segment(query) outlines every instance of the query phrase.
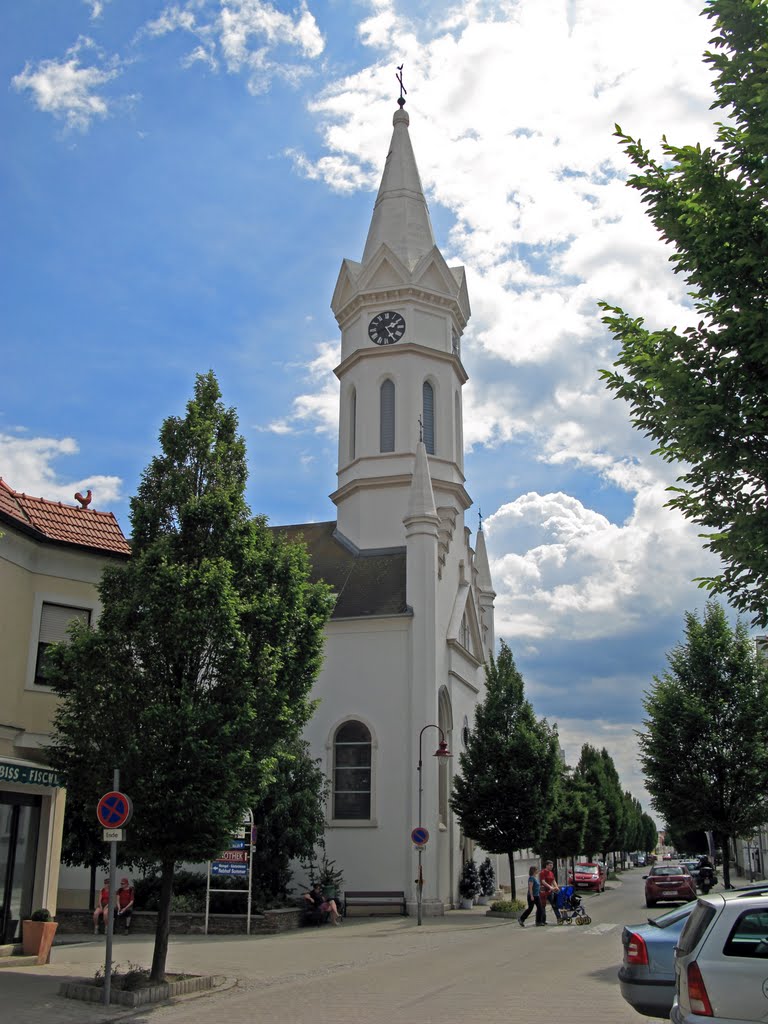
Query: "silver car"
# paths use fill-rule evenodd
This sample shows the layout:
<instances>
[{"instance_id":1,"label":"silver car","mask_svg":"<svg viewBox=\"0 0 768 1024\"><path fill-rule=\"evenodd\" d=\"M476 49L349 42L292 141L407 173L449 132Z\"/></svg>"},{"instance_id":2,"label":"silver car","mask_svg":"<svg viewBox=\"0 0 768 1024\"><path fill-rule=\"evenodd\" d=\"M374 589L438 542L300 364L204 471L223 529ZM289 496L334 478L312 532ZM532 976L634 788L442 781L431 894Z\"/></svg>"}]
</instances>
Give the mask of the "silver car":
<instances>
[{"instance_id":1,"label":"silver car","mask_svg":"<svg viewBox=\"0 0 768 1024\"><path fill-rule=\"evenodd\" d=\"M670 1016L672 1024L698 1024L703 1017L715 1024L744 1024L748 1022L764 1022L768 1017L768 893L763 885L752 888L737 890L700 897L679 938L675 953L675 995Z\"/></svg>"}]
</instances>

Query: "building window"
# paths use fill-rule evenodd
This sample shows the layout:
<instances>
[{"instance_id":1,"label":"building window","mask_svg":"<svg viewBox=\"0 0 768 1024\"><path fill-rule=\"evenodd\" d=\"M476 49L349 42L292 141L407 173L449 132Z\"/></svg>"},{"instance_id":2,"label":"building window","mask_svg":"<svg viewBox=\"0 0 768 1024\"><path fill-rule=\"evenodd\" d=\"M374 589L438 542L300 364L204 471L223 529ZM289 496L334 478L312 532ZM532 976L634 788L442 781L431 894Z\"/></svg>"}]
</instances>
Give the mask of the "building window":
<instances>
[{"instance_id":1,"label":"building window","mask_svg":"<svg viewBox=\"0 0 768 1024\"><path fill-rule=\"evenodd\" d=\"M424 382L423 387L423 436L426 449L428 454L435 454L434 404L434 391L432 385L428 382Z\"/></svg>"},{"instance_id":2,"label":"building window","mask_svg":"<svg viewBox=\"0 0 768 1024\"><path fill-rule=\"evenodd\" d=\"M34 680L36 685L48 685L48 670L46 664L46 652L51 644L68 641L68 628L73 621L78 621L90 626L91 614L90 610L43 602L42 606Z\"/></svg>"},{"instance_id":3,"label":"building window","mask_svg":"<svg viewBox=\"0 0 768 1024\"><path fill-rule=\"evenodd\" d=\"M394 382L389 379L382 383L380 391L380 452L394 452L395 448L395 389Z\"/></svg>"},{"instance_id":4,"label":"building window","mask_svg":"<svg viewBox=\"0 0 768 1024\"><path fill-rule=\"evenodd\" d=\"M353 387L350 398L350 413L349 436L349 456L350 460L354 460L356 456L356 391Z\"/></svg>"},{"instance_id":5,"label":"building window","mask_svg":"<svg viewBox=\"0 0 768 1024\"><path fill-rule=\"evenodd\" d=\"M369 820L371 815L371 734L363 723L356 721L348 721L338 728L334 742L333 807L332 818L339 820Z\"/></svg>"},{"instance_id":6,"label":"building window","mask_svg":"<svg viewBox=\"0 0 768 1024\"><path fill-rule=\"evenodd\" d=\"M463 453L461 402L459 393L455 392L455 408L454 412L455 426L455 459L457 463L461 464Z\"/></svg>"},{"instance_id":7,"label":"building window","mask_svg":"<svg viewBox=\"0 0 768 1024\"><path fill-rule=\"evenodd\" d=\"M459 642L467 651L471 651L471 634L467 618L466 611L462 617L458 636Z\"/></svg>"}]
</instances>

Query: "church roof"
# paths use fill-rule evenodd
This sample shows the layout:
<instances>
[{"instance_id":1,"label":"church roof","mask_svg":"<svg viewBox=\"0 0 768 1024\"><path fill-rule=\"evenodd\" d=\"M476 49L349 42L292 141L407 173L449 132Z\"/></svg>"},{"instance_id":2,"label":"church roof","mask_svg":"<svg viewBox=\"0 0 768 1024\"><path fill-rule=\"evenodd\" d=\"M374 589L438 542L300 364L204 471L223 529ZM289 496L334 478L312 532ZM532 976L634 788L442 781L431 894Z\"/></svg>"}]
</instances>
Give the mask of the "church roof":
<instances>
[{"instance_id":1,"label":"church roof","mask_svg":"<svg viewBox=\"0 0 768 1024\"><path fill-rule=\"evenodd\" d=\"M372 259L382 244L386 243L408 268L412 269L424 255L433 249L435 242L432 226L408 130L409 116L401 107L393 116L393 134L372 216L362 261L363 265Z\"/></svg>"},{"instance_id":2,"label":"church roof","mask_svg":"<svg viewBox=\"0 0 768 1024\"><path fill-rule=\"evenodd\" d=\"M338 539L335 522L323 522L276 527L272 528L292 541L303 540L308 550L312 565L312 579L325 581L337 596L331 620L367 616L382 616L404 614L409 611L406 602L406 549L373 553L356 552Z\"/></svg>"},{"instance_id":3,"label":"church roof","mask_svg":"<svg viewBox=\"0 0 768 1024\"><path fill-rule=\"evenodd\" d=\"M104 554L129 556L132 551L113 513L77 507L38 497L34 497L15 491L0 477L0 521L17 528L39 541L70 545Z\"/></svg>"}]
</instances>

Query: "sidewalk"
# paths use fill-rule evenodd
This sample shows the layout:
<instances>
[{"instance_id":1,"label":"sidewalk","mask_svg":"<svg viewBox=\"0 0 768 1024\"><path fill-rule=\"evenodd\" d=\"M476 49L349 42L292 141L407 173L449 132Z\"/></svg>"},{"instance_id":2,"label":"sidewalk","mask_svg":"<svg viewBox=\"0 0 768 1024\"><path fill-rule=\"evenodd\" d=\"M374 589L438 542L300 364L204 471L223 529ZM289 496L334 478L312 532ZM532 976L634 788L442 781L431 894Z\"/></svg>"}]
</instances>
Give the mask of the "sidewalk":
<instances>
[{"instance_id":1,"label":"sidewalk","mask_svg":"<svg viewBox=\"0 0 768 1024\"><path fill-rule=\"evenodd\" d=\"M219 975L226 979L225 986L244 985L250 987L289 982L298 974L316 973L321 977L360 952L364 941L390 935L406 942L418 932L421 940L437 930L465 931L470 928L509 928L507 921L486 918L487 907L475 907L467 911L450 911L443 917L427 917L419 928L414 917L384 916L347 919L341 927L304 928L272 935L242 936L171 936L167 964L168 973ZM87 1003L58 996L60 983L91 978L104 967L105 937L67 935L52 951L51 963L45 966L4 967L0 969L0 1017L14 1024L98 1024L129 1019L147 1019L149 1008L130 1010L119 1006ZM113 947L113 967L125 970L129 964L147 967L151 964L154 936L116 935ZM211 992L182 997L173 1002L217 997L222 986Z\"/></svg>"}]
</instances>

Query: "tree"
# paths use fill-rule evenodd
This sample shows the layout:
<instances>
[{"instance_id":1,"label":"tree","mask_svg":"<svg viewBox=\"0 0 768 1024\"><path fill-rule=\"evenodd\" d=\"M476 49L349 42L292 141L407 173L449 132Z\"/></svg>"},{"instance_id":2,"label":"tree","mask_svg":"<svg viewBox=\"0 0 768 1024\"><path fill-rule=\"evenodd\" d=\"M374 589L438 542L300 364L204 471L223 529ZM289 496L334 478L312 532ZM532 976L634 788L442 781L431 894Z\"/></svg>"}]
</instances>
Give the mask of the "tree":
<instances>
[{"instance_id":1,"label":"tree","mask_svg":"<svg viewBox=\"0 0 768 1024\"><path fill-rule=\"evenodd\" d=\"M322 845L325 823L325 799L328 782L317 760L310 757L307 743L296 739L279 754L274 779L262 794L254 810L257 839L253 857L253 888L263 902L287 895L292 874L289 862L312 858L316 845Z\"/></svg>"},{"instance_id":2,"label":"tree","mask_svg":"<svg viewBox=\"0 0 768 1024\"><path fill-rule=\"evenodd\" d=\"M712 66L717 98L712 106L727 111L728 121L717 126L717 146L702 149L700 145L677 147L663 140L660 161L617 126L617 134L637 171L627 183L642 194L649 215L664 240L674 245L671 261L688 282L700 322L680 332L676 327L652 331L644 328L644 320L604 303L605 321L621 347L615 371L601 371L609 389L629 403L633 425L653 439L663 460L684 467L668 504L705 530L706 546L723 560L721 575L699 581L713 593L724 595L735 608L752 616L753 624L768 625L768 311L765 255L768 250L768 128L768 47L768 3L764 0L706 0L705 15L714 21L716 32L704 61Z\"/></svg>"},{"instance_id":3,"label":"tree","mask_svg":"<svg viewBox=\"0 0 768 1024\"><path fill-rule=\"evenodd\" d=\"M642 834L643 838L641 848L644 852L651 853L655 850L658 844L658 829L656 823L645 811L642 816Z\"/></svg>"},{"instance_id":4,"label":"tree","mask_svg":"<svg viewBox=\"0 0 768 1024\"><path fill-rule=\"evenodd\" d=\"M111 786L113 764L121 769L121 785L135 804L125 852L160 865L161 892L151 978L162 981L165 970L175 863L210 859L227 846L229 836L274 777L279 753L298 736L314 707L308 693L320 664L324 626L331 605L326 587L310 584L307 553L268 529L262 518L252 519L243 495L246 479L245 449L234 410L224 408L216 379L212 373L198 377L185 418L167 418L160 431L161 454L152 459L131 502L133 553L127 565L106 569L99 587L103 611L95 629L73 628L70 644L51 648L52 682L61 699L55 716L51 761L90 805Z\"/></svg>"},{"instance_id":5,"label":"tree","mask_svg":"<svg viewBox=\"0 0 768 1024\"><path fill-rule=\"evenodd\" d=\"M544 859L562 859L577 856L583 849L588 816L588 803L583 784L567 769L563 774L555 798L550 819L546 829L543 833L539 844L534 847L537 853Z\"/></svg>"},{"instance_id":6,"label":"tree","mask_svg":"<svg viewBox=\"0 0 768 1024\"><path fill-rule=\"evenodd\" d=\"M610 823L604 800L606 784L604 773L604 763L600 753L591 744L583 744L580 758L574 773L581 785L587 809L587 819L585 829L583 851L591 861L596 853L605 849L610 830Z\"/></svg>"},{"instance_id":7,"label":"tree","mask_svg":"<svg viewBox=\"0 0 768 1024\"><path fill-rule=\"evenodd\" d=\"M657 678L644 699L646 731L638 734L647 788L658 811L678 832L699 829L716 831L724 843L724 883L729 886L727 847L729 838L748 834L765 821L765 793L768 786L768 664L755 652L745 624L739 622L732 630L720 605L708 602L702 621L693 613L685 613L685 639L668 654L669 670Z\"/></svg>"},{"instance_id":8,"label":"tree","mask_svg":"<svg viewBox=\"0 0 768 1024\"><path fill-rule=\"evenodd\" d=\"M459 759L461 774L455 777L451 805L468 837L476 841L489 853L506 854L509 859L513 899L515 895L514 854L515 850L536 846L547 827L561 772L557 732L544 720L538 720L524 694L524 683L508 646L502 641L497 659L491 657L486 669L486 691L484 699L475 709L475 726Z\"/></svg>"}]
</instances>

